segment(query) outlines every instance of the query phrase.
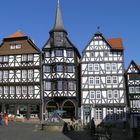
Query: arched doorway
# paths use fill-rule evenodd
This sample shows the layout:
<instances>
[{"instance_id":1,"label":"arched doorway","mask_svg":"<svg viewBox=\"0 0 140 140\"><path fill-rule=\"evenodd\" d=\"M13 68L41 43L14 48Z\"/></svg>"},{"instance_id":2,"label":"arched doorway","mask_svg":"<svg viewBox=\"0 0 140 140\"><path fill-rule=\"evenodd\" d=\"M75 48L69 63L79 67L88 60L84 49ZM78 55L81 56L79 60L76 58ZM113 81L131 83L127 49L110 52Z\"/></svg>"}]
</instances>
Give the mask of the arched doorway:
<instances>
[{"instance_id":1,"label":"arched doorway","mask_svg":"<svg viewBox=\"0 0 140 140\"><path fill-rule=\"evenodd\" d=\"M49 101L46 105L47 116L49 116L47 117L51 116L52 113L56 110L58 110L58 104L57 103L53 101Z\"/></svg>"},{"instance_id":2,"label":"arched doorway","mask_svg":"<svg viewBox=\"0 0 140 140\"><path fill-rule=\"evenodd\" d=\"M75 114L76 109L75 105L72 101L68 100L64 102L62 106L62 110L67 111L63 114L63 118L74 118L76 113Z\"/></svg>"}]
</instances>

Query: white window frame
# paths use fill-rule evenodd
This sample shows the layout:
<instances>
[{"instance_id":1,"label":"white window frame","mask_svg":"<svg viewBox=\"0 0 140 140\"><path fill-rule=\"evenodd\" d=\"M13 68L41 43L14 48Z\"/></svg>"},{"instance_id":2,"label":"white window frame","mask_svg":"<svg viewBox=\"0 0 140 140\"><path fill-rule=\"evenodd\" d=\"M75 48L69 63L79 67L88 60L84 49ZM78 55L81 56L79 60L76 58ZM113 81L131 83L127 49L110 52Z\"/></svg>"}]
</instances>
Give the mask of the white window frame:
<instances>
[{"instance_id":1,"label":"white window frame","mask_svg":"<svg viewBox=\"0 0 140 140\"><path fill-rule=\"evenodd\" d=\"M118 77L117 76L113 76L112 79L112 83L114 84L118 84Z\"/></svg>"},{"instance_id":2,"label":"white window frame","mask_svg":"<svg viewBox=\"0 0 140 140\"><path fill-rule=\"evenodd\" d=\"M135 87L129 87L129 93L135 93Z\"/></svg>"},{"instance_id":3,"label":"white window frame","mask_svg":"<svg viewBox=\"0 0 140 140\"><path fill-rule=\"evenodd\" d=\"M31 95L34 93L34 87L32 86L28 86L28 94Z\"/></svg>"},{"instance_id":4,"label":"white window frame","mask_svg":"<svg viewBox=\"0 0 140 140\"><path fill-rule=\"evenodd\" d=\"M8 62L8 56L3 56L3 62Z\"/></svg>"},{"instance_id":5,"label":"white window frame","mask_svg":"<svg viewBox=\"0 0 140 140\"><path fill-rule=\"evenodd\" d=\"M8 79L8 76L9 74L7 70L5 71L3 71L3 79Z\"/></svg>"},{"instance_id":6,"label":"white window frame","mask_svg":"<svg viewBox=\"0 0 140 140\"><path fill-rule=\"evenodd\" d=\"M94 64L94 71L99 71L99 64Z\"/></svg>"},{"instance_id":7,"label":"white window frame","mask_svg":"<svg viewBox=\"0 0 140 140\"><path fill-rule=\"evenodd\" d=\"M94 85L94 77L89 77L89 85Z\"/></svg>"},{"instance_id":8,"label":"white window frame","mask_svg":"<svg viewBox=\"0 0 140 140\"><path fill-rule=\"evenodd\" d=\"M110 63L106 63L106 71L109 71L107 72L111 71L111 67Z\"/></svg>"},{"instance_id":9,"label":"white window frame","mask_svg":"<svg viewBox=\"0 0 140 140\"><path fill-rule=\"evenodd\" d=\"M8 86L4 86L4 95L8 95L9 91L9 90Z\"/></svg>"},{"instance_id":10,"label":"white window frame","mask_svg":"<svg viewBox=\"0 0 140 140\"><path fill-rule=\"evenodd\" d=\"M10 86L10 93L11 95L15 94L15 87L14 86Z\"/></svg>"},{"instance_id":11,"label":"white window frame","mask_svg":"<svg viewBox=\"0 0 140 140\"><path fill-rule=\"evenodd\" d=\"M93 71L93 65L94 64L90 63L88 65L88 71Z\"/></svg>"},{"instance_id":12,"label":"white window frame","mask_svg":"<svg viewBox=\"0 0 140 140\"><path fill-rule=\"evenodd\" d=\"M111 84L111 80L111 76L107 76L106 79L106 84ZM108 82L109 80L110 82Z\"/></svg>"},{"instance_id":13,"label":"white window frame","mask_svg":"<svg viewBox=\"0 0 140 140\"><path fill-rule=\"evenodd\" d=\"M94 58L95 54L94 52L90 52L90 57L93 58Z\"/></svg>"},{"instance_id":14,"label":"white window frame","mask_svg":"<svg viewBox=\"0 0 140 140\"><path fill-rule=\"evenodd\" d=\"M135 88L136 93L140 93L140 87L138 86L136 87Z\"/></svg>"},{"instance_id":15,"label":"white window frame","mask_svg":"<svg viewBox=\"0 0 140 140\"><path fill-rule=\"evenodd\" d=\"M112 99L113 97L112 90L108 90L107 93L107 95L108 99Z\"/></svg>"},{"instance_id":16,"label":"white window frame","mask_svg":"<svg viewBox=\"0 0 140 140\"><path fill-rule=\"evenodd\" d=\"M90 99L95 99L95 91L90 91Z\"/></svg>"},{"instance_id":17,"label":"white window frame","mask_svg":"<svg viewBox=\"0 0 140 140\"><path fill-rule=\"evenodd\" d=\"M96 116L96 120L102 120L103 116L103 113L102 108L96 108L95 110Z\"/></svg>"},{"instance_id":18,"label":"white window frame","mask_svg":"<svg viewBox=\"0 0 140 140\"><path fill-rule=\"evenodd\" d=\"M51 82L45 82L45 90L48 90L46 91L51 90Z\"/></svg>"},{"instance_id":19,"label":"white window frame","mask_svg":"<svg viewBox=\"0 0 140 140\"><path fill-rule=\"evenodd\" d=\"M95 85L100 85L100 77L95 77Z\"/></svg>"},{"instance_id":20,"label":"white window frame","mask_svg":"<svg viewBox=\"0 0 140 140\"><path fill-rule=\"evenodd\" d=\"M27 86L22 86L22 95L27 95Z\"/></svg>"},{"instance_id":21,"label":"white window frame","mask_svg":"<svg viewBox=\"0 0 140 140\"><path fill-rule=\"evenodd\" d=\"M22 70L22 79L27 79L27 70Z\"/></svg>"},{"instance_id":22,"label":"white window frame","mask_svg":"<svg viewBox=\"0 0 140 140\"><path fill-rule=\"evenodd\" d=\"M16 93L17 95L21 95L21 86L16 86Z\"/></svg>"},{"instance_id":23,"label":"white window frame","mask_svg":"<svg viewBox=\"0 0 140 140\"><path fill-rule=\"evenodd\" d=\"M116 63L112 63L112 70L113 72L117 71L117 64Z\"/></svg>"},{"instance_id":24,"label":"white window frame","mask_svg":"<svg viewBox=\"0 0 140 140\"><path fill-rule=\"evenodd\" d=\"M114 99L118 99L119 98L119 94L118 90L114 90L113 93ZM116 97L116 95L117 95L117 96Z\"/></svg>"},{"instance_id":25,"label":"white window frame","mask_svg":"<svg viewBox=\"0 0 140 140\"><path fill-rule=\"evenodd\" d=\"M33 61L33 54L29 54L28 57L28 61Z\"/></svg>"},{"instance_id":26,"label":"white window frame","mask_svg":"<svg viewBox=\"0 0 140 140\"><path fill-rule=\"evenodd\" d=\"M33 79L33 70L28 70L28 79Z\"/></svg>"},{"instance_id":27,"label":"white window frame","mask_svg":"<svg viewBox=\"0 0 140 140\"><path fill-rule=\"evenodd\" d=\"M4 87L0 86L0 95L4 94L3 93L3 88Z\"/></svg>"},{"instance_id":28,"label":"white window frame","mask_svg":"<svg viewBox=\"0 0 140 140\"><path fill-rule=\"evenodd\" d=\"M101 91L96 91L96 99L101 99Z\"/></svg>"},{"instance_id":29,"label":"white window frame","mask_svg":"<svg viewBox=\"0 0 140 140\"><path fill-rule=\"evenodd\" d=\"M24 54L22 56L22 61L25 62L27 61L27 56L28 55Z\"/></svg>"}]
</instances>

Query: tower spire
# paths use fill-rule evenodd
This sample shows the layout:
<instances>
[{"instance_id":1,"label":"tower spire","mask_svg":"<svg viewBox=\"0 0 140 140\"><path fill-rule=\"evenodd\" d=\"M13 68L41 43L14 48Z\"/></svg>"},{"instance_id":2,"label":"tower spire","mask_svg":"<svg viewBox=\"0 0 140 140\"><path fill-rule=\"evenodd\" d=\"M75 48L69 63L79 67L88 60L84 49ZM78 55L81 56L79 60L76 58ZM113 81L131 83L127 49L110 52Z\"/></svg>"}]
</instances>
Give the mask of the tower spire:
<instances>
[{"instance_id":1,"label":"tower spire","mask_svg":"<svg viewBox=\"0 0 140 140\"><path fill-rule=\"evenodd\" d=\"M60 6L60 1L58 0L57 3L57 8L56 12L55 23L53 29L54 30L64 30L63 22L61 17Z\"/></svg>"}]
</instances>

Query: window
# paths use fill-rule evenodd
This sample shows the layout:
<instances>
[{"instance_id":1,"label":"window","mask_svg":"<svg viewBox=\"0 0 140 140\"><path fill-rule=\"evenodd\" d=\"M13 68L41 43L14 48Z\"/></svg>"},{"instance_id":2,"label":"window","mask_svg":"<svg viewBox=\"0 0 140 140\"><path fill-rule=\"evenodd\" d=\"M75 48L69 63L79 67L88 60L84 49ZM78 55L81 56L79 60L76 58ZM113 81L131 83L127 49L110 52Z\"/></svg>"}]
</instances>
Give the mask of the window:
<instances>
[{"instance_id":1,"label":"window","mask_svg":"<svg viewBox=\"0 0 140 140\"><path fill-rule=\"evenodd\" d=\"M46 53L45 51L45 56L48 57L50 57L50 52L48 50Z\"/></svg>"},{"instance_id":2,"label":"window","mask_svg":"<svg viewBox=\"0 0 140 140\"><path fill-rule=\"evenodd\" d=\"M123 118L123 109L121 108L117 108L117 114L116 119L118 120L122 120Z\"/></svg>"},{"instance_id":3,"label":"window","mask_svg":"<svg viewBox=\"0 0 140 140\"><path fill-rule=\"evenodd\" d=\"M96 120L102 120L103 115L102 110L101 108L96 108Z\"/></svg>"},{"instance_id":4,"label":"window","mask_svg":"<svg viewBox=\"0 0 140 140\"><path fill-rule=\"evenodd\" d=\"M88 71L93 71L93 64L88 64Z\"/></svg>"},{"instance_id":5,"label":"window","mask_svg":"<svg viewBox=\"0 0 140 140\"><path fill-rule=\"evenodd\" d=\"M117 84L118 82L117 76L113 76L112 78L112 82L113 84Z\"/></svg>"},{"instance_id":6,"label":"window","mask_svg":"<svg viewBox=\"0 0 140 140\"><path fill-rule=\"evenodd\" d=\"M27 94L27 86L22 86L22 94L25 95Z\"/></svg>"},{"instance_id":7,"label":"window","mask_svg":"<svg viewBox=\"0 0 140 140\"><path fill-rule=\"evenodd\" d=\"M106 51L104 51L104 57L108 57L108 52Z\"/></svg>"},{"instance_id":8,"label":"window","mask_svg":"<svg viewBox=\"0 0 140 140\"><path fill-rule=\"evenodd\" d=\"M27 70L22 70L22 78L25 79L27 78Z\"/></svg>"},{"instance_id":9,"label":"window","mask_svg":"<svg viewBox=\"0 0 140 140\"><path fill-rule=\"evenodd\" d=\"M74 66L67 66L67 72L74 72Z\"/></svg>"},{"instance_id":10,"label":"window","mask_svg":"<svg viewBox=\"0 0 140 140\"><path fill-rule=\"evenodd\" d=\"M112 91L110 90L107 91L108 99L112 99Z\"/></svg>"},{"instance_id":11,"label":"window","mask_svg":"<svg viewBox=\"0 0 140 140\"><path fill-rule=\"evenodd\" d=\"M112 66L112 71L116 71L117 69L116 63L113 63Z\"/></svg>"},{"instance_id":12,"label":"window","mask_svg":"<svg viewBox=\"0 0 140 140\"><path fill-rule=\"evenodd\" d=\"M9 88L8 90L8 86L4 86L4 94L8 94Z\"/></svg>"},{"instance_id":13,"label":"window","mask_svg":"<svg viewBox=\"0 0 140 140\"><path fill-rule=\"evenodd\" d=\"M114 95L114 99L118 99L119 97L118 90L115 90L113 91Z\"/></svg>"},{"instance_id":14,"label":"window","mask_svg":"<svg viewBox=\"0 0 140 140\"><path fill-rule=\"evenodd\" d=\"M16 94L19 95L21 94L21 87L20 86L16 86Z\"/></svg>"},{"instance_id":15,"label":"window","mask_svg":"<svg viewBox=\"0 0 140 140\"><path fill-rule=\"evenodd\" d=\"M140 93L140 87L135 87L136 93Z\"/></svg>"},{"instance_id":16,"label":"window","mask_svg":"<svg viewBox=\"0 0 140 140\"><path fill-rule=\"evenodd\" d=\"M14 86L10 86L10 94L15 94L15 90Z\"/></svg>"},{"instance_id":17,"label":"window","mask_svg":"<svg viewBox=\"0 0 140 140\"><path fill-rule=\"evenodd\" d=\"M93 77L89 77L89 84L92 85L94 84L94 78Z\"/></svg>"},{"instance_id":18,"label":"window","mask_svg":"<svg viewBox=\"0 0 140 140\"><path fill-rule=\"evenodd\" d=\"M2 62L2 56L0 56L0 62Z\"/></svg>"},{"instance_id":19,"label":"window","mask_svg":"<svg viewBox=\"0 0 140 140\"><path fill-rule=\"evenodd\" d=\"M22 55L22 61L25 62L27 61L27 55Z\"/></svg>"},{"instance_id":20,"label":"window","mask_svg":"<svg viewBox=\"0 0 140 140\"><path fill-rule=\"evenodd\" d=\"M28 70L28 77L29 79L33 79L33 70Z\"/></svg>"},{"instance_id":21,"label":"window","mask_svg":"<svg viewBox=\"0 0 140 140\"><path fill-rule=\"evenodd\" d=\"M51 82L46 82L45 85L45 90L51 90Z\"/></svg>"},{"instance_id":22,"label":"window","mask_svg":"<svg viewBox=\"0 0 140 140\"><path fill-rule=\"evenodd\" d=\"M134 93L135 91L134 87L129 87L129 91L130 93Z\"/></svg>"},{"instance_id":23,"label":"window","mask_svg":"<svg viewBox=\"0 0 140 140\"><path fill-rule=\"evenodd\" d=\"M69 81L68 84L68 90L75 90L75 82L73 81Z\"/></svg>"},{"instance_id":24,"label":"window","mask_svg":"<svg viewBox=\"0 0 140 140\"><path fill-rule=\"evenodd\" d=\"M61 57L63 56L63 51L61 50L56 50L56 56Z\"/></svg>"},{"instance_id":25,"label":"window","mask_svg":"<svg viewBox=\"0 0 140 140\"><path fill-rule=\"evenodd\" d=\"M34 92L33 86L29 86L28 89L28 94L33 94Z\"/></svg>"},{"instance_id":26,"label":"window","mask_svg":"<svg viewBox=\"0 0 140 140\"><path fill-rule=\"evenodd\" d=\"M111 76L107 76L106 78L106 82L107 84L111 84Z\"/></svg>"},{"instance_id":27,"label":"window","mask_svg":"<svg viewBox=\"0 0 140 140\"><path fill-rule=\"evenodd\" d=\"M3 58L3 62L8 62L8 56L4 56Z\"/></svg>"},{"instance_id":28,"label":"window","mask_svg":"<svg viewBox=\"0 0 140 140\"><path fill-rule=\"evenodd\" d=\"M21 44L11 44L10 47L10 49L20 49L21 48Z\"/></svg>"},{"instance_id":29,"label":"window","mask_svg":"<svg viewBox=\"0 0 140 140\"><path fill-rule=\"evenodd\" d=\"M3 89L1 85L0 88L0 98L3 93Z\"/></svg>"},{"instance_id":30,"label":"window","mask_svg":"<svg viewBox=\"0 0 140 140\"><path fill-rule=\"evenodd\" d=\"M51 70L50 66L45 66L45 72L50 72Z\"/></svg>"},{"instance_id":31,"label":"window","mask_svg":"<svg viewBox=\"0 0 140 140\"><path fill-rule=\"evenodd\" d=\"M16 49L20 49L21 48L21 44L16 44L15 47Z\"/></svg>"},{"instance_id":32,"label":"window","mask_svg":"<svg viewBox=\"0 0 140 140\"><path fill-rule=\"evenodd\" d=\"M62 81L58 81L57 85L57 89L60 90L62 90L63 84L62 86Z\"/></svg>"},{"instance_id":33,"label":"window","mask_svg":"<svg viewBox=\"0 0 140 140\"><path fill-rule=\"evenodd\" d=\"M101 99L101 92L100 91L96 91L96 99Z\"/></svg>"},{"instance_id":34,"label":"window","mask_svg":"<svg viewBox=\"0 0 140 140\"><path fill-rule=\"evenodd\" d=\"M95 83L96 85L100 85L100 77L95 77Z\"/></svg>"},{"instance_id":35,"label":"window","mask_svg":"<svg viewBox=\"0 0 140 140\"><path fill-rule=\"evenodd\" d=\"M57 72L63 72L63 65L57 65Z\"/></svg>"},{"instance_id":36,"label":"window","mask_svg":"<svg viewBox=\"0 0 140 140\"><path fill-rule=\"evenodd\" d=\"M90 55L91 58L94 58L94 52L91 52Z\"/></svg>"},{"instance_id":37,"label":"window","mask_svg":"<svg viewBox=\"0 0 140 140\"><path fill-rule=\"evenodd\" d=\"M8 71L3 71L3 79L8 79Z\"/></svg>"},{"instance_id":38,"label":"window","mask_svg":"<svg viewBox=\"0 0 140 140\"><path fill-rule=\"evenodd\" d=\"M94 64L94 71L99 71L99 64Z\"/></svg>"},{"instance_id":39,"label":"window","mask_svg":"<svg viewBox=\"0 0 140 140\"><path fill-rule=\"evenodd\" d=\"M106 71L110 71L111 70L110 65L110 63L106 63Z\"/></svg>"},{"instance_id":40,"label":"window","mask_svg":"<svg viewBox=\"0 0 140 140\"><path fill-rule=\"evenodd\" d=\"M72 50L68 50L67 53L67 57L71 58L72 56L73 58L73 51Z\"/></svg>"},{"instance_id":41,"label":"window","mask_svg":"<svg viewBox=\"0 0 140 140\"><path fill-rule=\"evenodd\" d=\"M15 44L11 44L10 47L10 49L15 49Z\"/></svg>"},{"instance_id":42,"label":"window","mask_svg":"<svg viewBox=\"0 0 140 140\"><path fill-rule=\"evenodd\" d=\"M90 99L95 99L95 91L90 91Z\"/></svg>"},{"instance_id":43,"label":"window","mask_svg":"<svg viewBox=\"0 0 140 140\"><path fill-rule=\"evenodd\" d=\"M33 61L33 54L29 54L31 55L28 55L28 61Z\"/></svg>"},{"instance_id":44,"label":"window","mask_svg":"<svg viewBox=\"0 0 140 140\"><path fill-rule=\"evenodd\" d=\"M113 120L113 109L111 108L107 108L107 114L106 119L109 120Z\"/></svg>"}]
</instances>

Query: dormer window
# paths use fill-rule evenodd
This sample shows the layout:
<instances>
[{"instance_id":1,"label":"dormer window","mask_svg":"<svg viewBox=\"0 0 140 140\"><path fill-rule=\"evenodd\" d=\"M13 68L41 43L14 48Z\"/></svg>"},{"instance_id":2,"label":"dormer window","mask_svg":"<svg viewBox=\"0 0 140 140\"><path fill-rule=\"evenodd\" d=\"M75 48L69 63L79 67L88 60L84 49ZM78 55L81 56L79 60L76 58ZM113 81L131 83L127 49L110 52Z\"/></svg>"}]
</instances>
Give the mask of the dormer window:
<instances>
[{"instance_id":1,"label":"dormer window","mask_svg":"<svg viewBox=\"0 0 140 140\"><path fill-rule=\"evenodd\" d=\"M10 49L21 49L21 44L11 44L10 47Z\"/></svg>"}]
</instances>

